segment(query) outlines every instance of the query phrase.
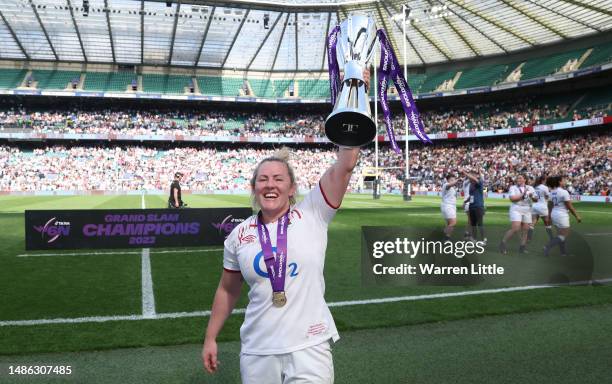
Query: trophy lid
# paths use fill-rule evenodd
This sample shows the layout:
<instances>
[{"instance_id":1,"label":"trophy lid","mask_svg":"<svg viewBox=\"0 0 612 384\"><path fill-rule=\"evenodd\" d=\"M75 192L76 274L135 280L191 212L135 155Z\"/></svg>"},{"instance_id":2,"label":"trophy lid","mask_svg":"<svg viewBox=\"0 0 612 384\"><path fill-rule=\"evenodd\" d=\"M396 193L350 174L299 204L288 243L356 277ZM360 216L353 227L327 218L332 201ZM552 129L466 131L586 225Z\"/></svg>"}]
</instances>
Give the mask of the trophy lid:
<instances>
[{"instance_id":1,"label":"trophy lid","mask_svg":"<svg viewBox=\"0 0 612 384\"><path fill-rule=\"evenodd\" d=\"M365 65L370 61L373 56L374 49L376 41L376 27L374 18L367 14L360 12L350 13L350 15L340 23L340 32L338 39L337 51L339 62L343 64L348 61L355 60Z\"/></svg>"}]
</instances>

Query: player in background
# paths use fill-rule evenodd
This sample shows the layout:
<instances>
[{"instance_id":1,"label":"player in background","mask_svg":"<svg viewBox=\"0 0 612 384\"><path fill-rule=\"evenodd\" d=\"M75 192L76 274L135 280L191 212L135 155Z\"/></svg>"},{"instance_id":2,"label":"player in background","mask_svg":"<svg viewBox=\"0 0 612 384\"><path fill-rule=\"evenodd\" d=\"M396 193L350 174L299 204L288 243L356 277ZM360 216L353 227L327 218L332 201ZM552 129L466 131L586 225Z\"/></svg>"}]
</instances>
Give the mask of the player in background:
<instances>
[{"instance_id":1,"label":"player in background","mask_svg":"<svg viewBox=\"0 0 612 384\"><path fill-rule=\"evenodd\" d=\"M442 198L441 209L442 215L446 222L446 226L444 232L447 239L450 239L454 230L457 221L456 218L456 189L457 179L454 175L449 173L446 177L446 182L443 184L441 192Z\"/></svg>"},{"instance_id":2,"label":"player in background","mask_svg":"<svg viewBox=\"0 0 612 384\"><path fill-rule=\"evenodd\" d=\"M462 205L467 218L465 230L464 234L464 238L466 239L470 238L472 230L471 225L469 211L470 189L470 178L465 178L462 185L462 188L464 200Z\"/></svg>"},{"instance_id":3,"label":"player in background","mask_svg":"<svg viewBox=\"0 0 612 384\"><path fill-rule=\"evenodd\" d=\"M526 177L523 175L518 175L516 179L516 184L510 187L509 192L509 198L512 203L509 210L509 216L511 223L511 228L505 234L500 244L499 249L502 254L507 254L507 241L511 239L515 233L521 231L520 244L519 253L527 253L526 247L527 239L527 232L532 221L531 212L531 206L533 201L537 201L538 198L533 187L526 184Z\"/></svg>"},{"instance_id":4,"label":"player in background","mask_svg":"<svg viewBox=\"0 0 612 384\"><path fill-rule=\"evenodd\" d=\"M557 236L550 240L546 245L544 249L545 256L548 256L553 247L559 245L562 256L567 256L566 241L570 231L570 221L568 211L575 217L579 224L582 219L573 206L570 197L569 192L563 188L564 184L564 180L563 176L556 176L547 178L547 183L550 190L551 199L549 202L549 208L552 208L550 216L552 223L557 229Z\"/></svg>"},{"instance_id":5,"label":"player in background","mask_svg":"<svg viewBox=\"0 0 612 384\"><path fill-rule=\"evenodd\" d=\"M485 211L484 200L484 180L480 173L472 173L462 170L461 172L470 180L469 189L469 213L471 232L471 239L476 241L477 235L477 228L480 233L481 239L486 245L487 240L485 234L483 223L483 219Z\"/></svg>"},{"instance_id":6,"label":"player in background","mask_svg":"<svg viewBox=\"0 0 612 384\"><path fill-rule=\"evenodd\" d=\"M549 189L546 185L546 175L542 175L535 180L534 189L537 196L537 201L532 206L532 222L529 227L527 240L528 242L533 238L534 228L541 217L550 241L553 237L552 227L549 216L548 202L550 198L550 193Z\"/></svg>"}]
</instances>

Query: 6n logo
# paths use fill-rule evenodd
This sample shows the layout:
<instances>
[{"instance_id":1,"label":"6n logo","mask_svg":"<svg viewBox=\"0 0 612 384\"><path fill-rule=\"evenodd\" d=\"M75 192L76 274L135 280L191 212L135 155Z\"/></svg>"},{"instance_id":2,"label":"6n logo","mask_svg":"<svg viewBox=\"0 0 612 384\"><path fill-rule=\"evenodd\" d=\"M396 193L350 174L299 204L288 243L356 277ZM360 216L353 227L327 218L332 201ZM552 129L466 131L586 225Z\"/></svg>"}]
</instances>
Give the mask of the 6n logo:
<instances>
[{"instance_id":1,"label":"6n logo","mask_svg":"<svg viewBox=\"0 0 612 384\"><path fill-rule=\"evenodd\" d=\"M46 222L44 226L33 226L36 231L41 233L41 237L45 240L45 236L50 239L46 243L51 243L57 240L61 236L68 236L70 231L70 222L55 221L56 219L55 217Z\"/></svg>"}]
</instances>

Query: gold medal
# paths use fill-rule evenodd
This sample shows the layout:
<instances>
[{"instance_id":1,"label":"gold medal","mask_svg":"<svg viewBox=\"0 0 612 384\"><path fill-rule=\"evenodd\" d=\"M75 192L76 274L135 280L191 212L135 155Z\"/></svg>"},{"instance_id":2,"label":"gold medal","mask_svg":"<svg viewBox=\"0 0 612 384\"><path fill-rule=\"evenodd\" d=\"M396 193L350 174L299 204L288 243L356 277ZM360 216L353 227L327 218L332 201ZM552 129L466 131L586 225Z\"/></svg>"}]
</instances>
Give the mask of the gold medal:
<instances>
[{"instance_id":1,"label":"gold medal","mask_svg":"<svg viewBox=\"0 0 612 384\"><path fill-rule=\"evenodd\" d=\"M272 301L274 306L277 307L282 307L286 304L287 300L284 290L279 292L273 292L273 296Z\"/></svg>"}]
</instances>

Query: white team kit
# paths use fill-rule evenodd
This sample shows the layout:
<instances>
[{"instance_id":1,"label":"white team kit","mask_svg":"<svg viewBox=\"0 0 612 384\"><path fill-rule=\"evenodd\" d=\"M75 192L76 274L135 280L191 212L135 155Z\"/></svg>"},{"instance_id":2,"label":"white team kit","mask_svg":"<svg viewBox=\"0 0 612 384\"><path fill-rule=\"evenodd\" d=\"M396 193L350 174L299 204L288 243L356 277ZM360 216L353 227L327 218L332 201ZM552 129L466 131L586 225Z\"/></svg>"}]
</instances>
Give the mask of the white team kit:
<instances>
[{"instance_id":1,"label":"white team kit","mask_svg":"<svg viewBox=\"0 0 612 384\"><path fill-rule=\"evenodd\" d=\"M467 212L469 211L470 185L471 185L470 180L466 178L463 182L463 186L462 187L464 195L464 201L468 201L464 204L464 211Z\"/></svg>"},{"instance_id":2,"label":"white team kit","mask_svg":"<svg viewBox=\"0 0 612 384\"><path fill-rule=\"evenodd\" d=\"M565 204L566 201L570 201L570 196L567 190L559 187L551 190L551 199L553 203L553 208L551 212L551 216L552 224L559 228L570 228L570 222L568 210Z\"/></svg>"},{"instance_id":3,"label":"white team kit","mask_svg":"<svg viewBox=\"0 0 612 384\"><path fill-rule=\"evenodd\" d=\"M445 220L452 219L456 219L456 189L454 186L450 186L449 187L447 183L443 183L441 194L442 196L441 211L443 216Z\"/></svg>"},{"instance_id":4,"label":"white team kit","mask_svg":"<svg viewBox=\"0 0 612 384\"><path fill-rule=\"evenodd\" d=\"M245 319L240 331L241 341L241 367L243 382L274 382L274 377L269 381L255 373L259 369L256 362L264 366L268 375L276 375L275 367L282 369L281 374L286 375L288 371L310 366L327 367L316 372L298 372L311 378L308 382L333 383L333 365L329 348L330 339L337 342L339 335L330 311L324 299L325 285L323 273L327 238L327 228L337 211L327 201L319 185L290 210L287 234L287 266L284 290L288 301L284 307L275 307L272 302L272 286L268 277L257 229L257 215L252 216L236 227L225 241L223 266L228 271L240 272L250 288L248 294L249 302L246 309ZM276 248L277 222L266 224L275 253ZM297 358L311 360L291 364L289 360Z\"/></svg>"},{"instance_id":5,"label":"white team kit","mask_svg":"<svg viewBox=\"0 0 612 384\"><path fill-rule=\"evenodd\" d=\"M523 223L529 224L532 222L531 209L531 196L535 195L535 191L533 187L528 185L522 186L514 185L510 187L509 196L518 195L523 195L522 199L516 202L512 202L509 211L509 216L511 222L519 221Z\"/></svg>"},{"instance_id":6,"label":"white team kit","mask_svg":"<svg viewBox=\"0 0 612 384\"><path fill-rule=\"evenodd\" d=\"M549 189L545 184L541 184L535 187L535 192L538 197L537 202L532 205L532 215L537 215L542 217L548 216L549 212L548 207L548 202L550 195Z\"/></svg>"}]
</instances>

